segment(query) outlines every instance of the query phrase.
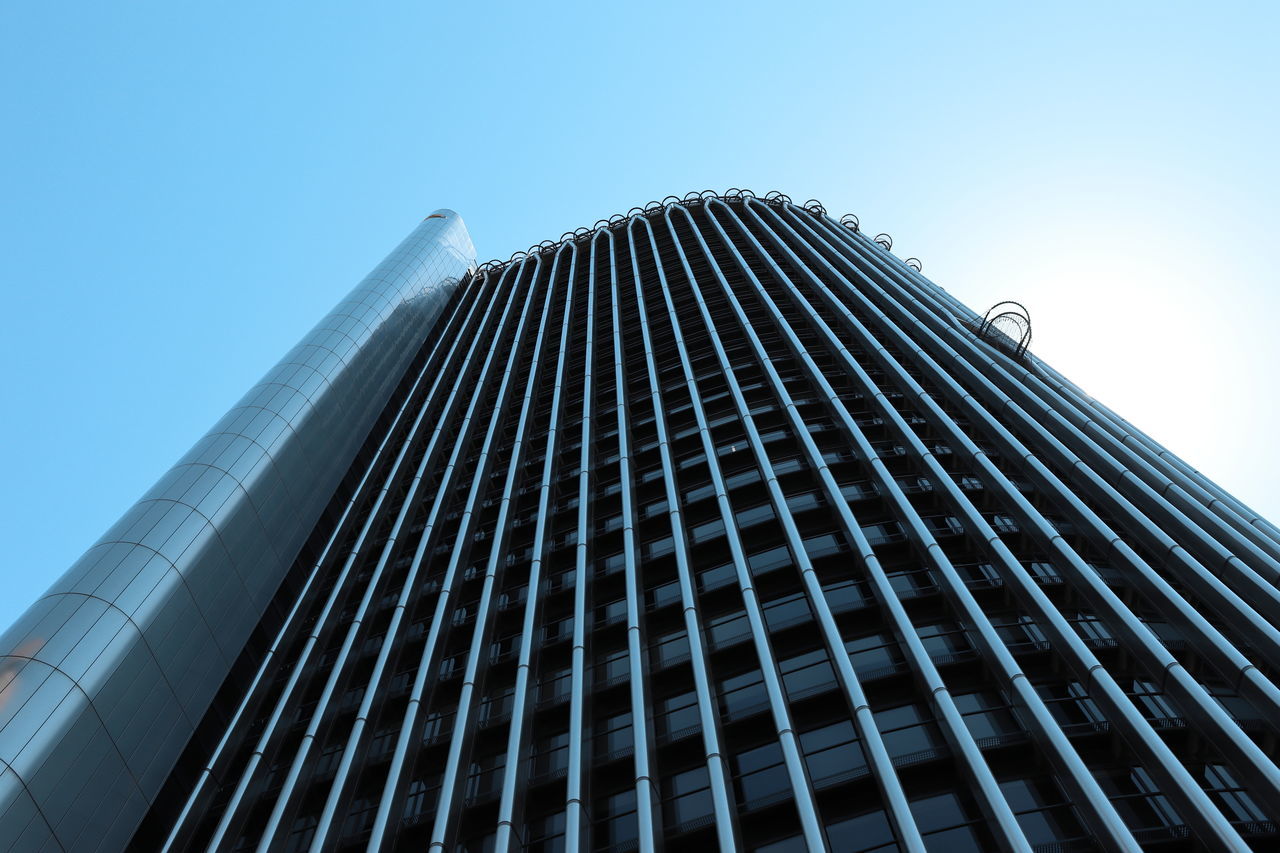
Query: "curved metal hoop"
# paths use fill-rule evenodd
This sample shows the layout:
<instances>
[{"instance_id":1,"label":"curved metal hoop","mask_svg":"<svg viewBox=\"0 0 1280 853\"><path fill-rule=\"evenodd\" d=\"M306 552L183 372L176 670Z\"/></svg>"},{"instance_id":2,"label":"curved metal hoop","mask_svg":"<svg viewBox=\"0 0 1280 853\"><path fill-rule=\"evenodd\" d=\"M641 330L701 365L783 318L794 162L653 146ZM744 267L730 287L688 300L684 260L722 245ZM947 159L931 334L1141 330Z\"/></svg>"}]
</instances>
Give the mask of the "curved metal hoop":
<instances>
[{"instance_id":1,"label":"curved metal hoop","mask_svg":"<svg viewBox=\"0 0 1280 853\"><path fill-rule=\"evenodd\" d=\"M984 339L1001 349L1012 349L1012 355L1016 358L1021 358L1026 352L1032 339L1032 328L1028 310L1019 303L1009 299L995 304L986 312L976 330L979 337Z\"/></svg>"},{"instance_id":2,"label":"curved metal hoop","mask_svg":"<svg viewBox=\"0 0 1280 853\"><path fill-rule=\"evenodd\" d=\"M904 264L917 272L922 272L922 262L917 258L911 257L905 260Z\"/></svg>"},{"instance_id":3,"label":"curved metal hoop","mask_svg":"<svg viewBox=\"0 0 1280 853\"><path fill-rule=\"evenodd\" d=\"M874 242L880 245L887 251L891 251L893 243L891 236L886 233L881 233L876 235L873 239Z\"/></svg>"},{"instance_id":4,"label":"curved metal hoop","mask_svg":"<svg viewBox=\"0 0 1280 853\"><path fill-rule=\"evenodd\" d=\"M493 259L477 266L473 274L478 277L501 271L510 264L522 262L530 257L551 254L567 244L583 241L602 231L614 231L639 218L654 218L677 206L688 207L702 206L713 200L725 203L742 205L752 201L761 202L774 207L800 209L815 217L826 217L829 212L819 200L811 199L797 206L789 196L776 190L760 195L749 189L734 187L721 194L711 190L689 192L683 196L668 195L659 200L651 201L640 207L633 207L624 214L615 214L605 219L599 219L590 227L579 227L563 233L557 241L544 240L524 251L515 253L506 260ZM858 218L851 213L840 217L839 224L856 232L861 228ZM892 240L884 233L874 239L887 249L891 248ZM920 270L918 259L915 269Z\"/></svg>"}]
</instances>

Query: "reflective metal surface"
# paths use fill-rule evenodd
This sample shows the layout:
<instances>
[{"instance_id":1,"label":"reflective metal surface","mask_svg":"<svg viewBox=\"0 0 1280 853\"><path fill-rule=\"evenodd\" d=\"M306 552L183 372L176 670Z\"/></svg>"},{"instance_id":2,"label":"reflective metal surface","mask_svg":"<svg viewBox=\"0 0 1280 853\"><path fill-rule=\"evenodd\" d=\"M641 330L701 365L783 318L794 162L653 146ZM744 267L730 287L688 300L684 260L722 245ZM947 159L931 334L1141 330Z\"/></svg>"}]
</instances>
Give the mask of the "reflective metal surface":
<instances>
[{"instance_id":1,"label":"reflective metal surface","mask_svg":"<svg viewBox=\"0 0 1280 853\"><path fill-rule=\"evenodd\" d=\"M306 336L0 638L0 849L122 850L274 594L428 331L475 258L462 218L443 209L428 217Z\"/></svg>"}]
</instances>

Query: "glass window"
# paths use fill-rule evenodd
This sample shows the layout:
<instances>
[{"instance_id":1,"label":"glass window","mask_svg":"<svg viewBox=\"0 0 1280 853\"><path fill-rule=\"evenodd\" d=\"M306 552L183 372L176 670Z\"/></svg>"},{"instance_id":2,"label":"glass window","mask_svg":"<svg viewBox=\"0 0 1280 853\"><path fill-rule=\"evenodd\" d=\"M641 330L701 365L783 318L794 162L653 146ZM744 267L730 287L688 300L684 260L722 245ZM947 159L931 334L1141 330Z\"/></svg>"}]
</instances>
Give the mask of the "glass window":
<instances>
[{"instance_id":1,"label":"glass window","mask_svg":"<svg viewBox=\"0 0 1280 853\"><path fill-rule=\"evenodd\" d=\"M868 765L851 720L843 720L801 733L799 739L810 776L815 785L861 774Z\"/></svg>"},{"instance_id":2,"label":"glass window","mask_svg":"<svg viewBox=\"0 0 1280 853\"><path fill-rule=\"evenodd\" d=\"M778 546L748 557L748 564L752 575L759 575L792 565L791 555L786 546Z\"/></svg>"},{"instance_id":3,"label":"glass window","mask_svg":"<svg viewBox=\"0 0 1280 853\"><path fill-rule=\"evenodd\" d=\"M843 542L836 534L826 534L804 539L803 544L806 552L810 559L817 559L834 555L847 551Z\"/></svg>"},{"instance_id":4,"label":"glass window","mask_svg":"<svg viewBox=\"0 0 1280 853\"><path fill-rule=\"evenodd\" d=\"M596 607L595 613L596 625L601 626L625 619L627 614L627 603L625 599L618 599L603 604ZM515 635L515 639L519 640L519 635Z\"/></svg>"},{"instance_id":5,"label":"glass window","mask_svg":"<svg viewBox=\"0 0 1280 853\"><path fill-rule=\"evenodd\" d=\"M642 507L642 518L651 518L668 512L669 506L668 501L665 498L647 503Z\"/></svg>"},{"instance_id":6,"label":"glass window","mask_svg":"<svg viewBox=\"0 0 1280 853\"><path fill-rule=\"evenodd\" d=\"M970 646L964 631L956 622L949 620L945 620L926 625L917 626L916 631L927 653L932 656L939 656L960 653L968 650Z\"/></svg>"},{"instance_id":7,"label":"glass window","mask_svg":"<svg viewBox=\"0 0 1280 853\"><path fill-rule=\"evenodd\" d=\"M728 563L699 571L697 577L699 588L704 591L718 588L735 583L737 578L737 571L733 563Z\"/></svg>"},{"instance_id":8,"label":"glass window","mask_svg":"<svg viewBox=\"0 0 1280 853\"><path fill-rule=\"evenodd\" d=\"M821 499L816 492L810 491L786 496L786 502L789 510L794 514L796 514L821 507L822 503Z\"/></svg>"},{"instance_id":9,"label":"glass window","mask_svg":"<svg viewBox=\"0 0 1280 853\"><path fill-rule=\"evenodd\" d=\"M645 560L654 560L674 553L674 543L671 536L667 535L653 541L644 543L642 547L642 555Z\"/></svg>"},{"instance_id":10,"label":"glass window","mask_svg":"<svg viewBox=\"0 0 1280 853\"><path fill-rule=\"evenodd\" d=\"M679 581L671 581L649 589L646 593L648 606L654 608L661 607L681 602L681 590Z\"/></svg>"},{"instance_id":11,"label":"glass window","mask_svg":"<svg viewBox=\"0 0 1280 853\"><path fill-rule=\"evenodd\" d=\"M297 818L294 822L284 848L287 853L299 853L307 848L314 836L318 821L316 815L305 815Z\"/></svg>"},{"instance_id":12,"label":"glass window","mask_svg":"<svg viewBox=\"0 0 1280 853\"><path fill-rule=\"evenodd\" d=\"M766 603L763 608L766 625L770 631L797 624L811 619L812 615L805 593L797 593Z\"/></svg>"},{"instance_id":13,"label":"glass window","mask_svg":"<svg viewBox=\"0 0 1280 853\"><path fill-rule=\"evenodd\" d=\"M707 522L693 526L690 530L690 538L693 543L703 543L725 535L725 528L723 522L718 518Z\"/></svg>"},{"instance_id":14,"label":"glass window","mask_svg":"<svg viewBox=\"0 0 1280 853\"><path fill-rule=\"evenodd\" d=\"M953 792L947 792L913 799L910 803L911 812L929 850L944 850L950 853L976 853L989 849L983 842L977 826L982 817L968 796Z\"/></svg>"},{"instance_id":15,"label":"glass window","mask_svg":"<svg viewBox=\"0 0 1280 853\"><path fill-rule=\"evenodd\" d=\"M602 656L595 668L595 676L597 683L604 683L630 675L631 669L628 651L624 649L608 653Z\"/></svg>"},{"instance_id":16,"label":"glass window","mask_svg":"<svg viewBox=\"0 0 1280 853\"><path fill-rule=\"evenodd\" d=\"M843 496L848 502L852 503L876 497L879 493L878 489L874 484L869 481L864 480L846 484L841 486L841 492Z\"/></svg>"},{"instance_id":17,"label":"glass window","mask_svg":"<svg viewBox=\"0 0 1280 853\"><path fill-rule=\"evenodd\" d=\"M710 644L715 648L721 648L746 639L750 636L750 626L747 616L743 613L733 613L714 618L708 623L707 632Z\"/></svg>"},{"instance_id":18,"label":"glass window","mask_svg":"<svg viewBox=\"0 0 1280 853\"><path fill-rule=\"evenodd\" d=\"M867 605L874 601L867 582L860 580L847 580L828 584L823 587L826 600L830 609L834 612L839 612Z\"/></svg>"},{"instance_id":19,"label":"glass window","mask_svg":"<svg viewBox=\"0 0 1280 853\"><path fill-rule=\"evenodd\" d=\"M1222 683L1215 683L1208 681L1202 685L1205 689L1224 710L1234 718L1238 720L1256 719L1260 716L1257 711L1248 700L1243 697L1234 689Z\"/></svg>"},{"instance_id":20,"label":"glass window","mask_svg":"<svg viewBox=\"0 0 1280 853\"><path fill-rule=\"evenodd\" d=\"M1112 639L1112 634L1109 628L1091 611L1076 610L1068 614L1068 618L1076 631L1082 639L1094 641L1106 641Z\"/></svg>"},{"instance_id":21,"label":"glass window","mask_svg":"<svg viewBox=\"0 0 1280 853\"><path fill-rule=\"evenodd\" d=\"M1017 533L1020 529L1016 519L1010 516L1002 514L996 514L991 519L991 525L996 532L1001 533Z\"/></svg>"},{"instance_id":22,"label":"glass window","mask_svg":"<svg viewBox=\"0 0 1280 853\"><path fill-rule=\"evenodd\" d=\"M684 497L686 504L690 504L713 497L715 494L715 489L713 485L709 484L705 484L689 490L684 493Z\"/></svg>"},{"instance_id":23,"label":"glass window","mask_svg":"<svg viewBox=\"0 0 1280 853\"><path fill-rule=\"evenodd\" d=\"M625 568L625 555L621 552L617 552L601 558L596 561L596 573L599 575L606 575L621 571Z\"/></svg>"},{"instance_id":24,"label":"glass window","mask_svg":"<svg viewBox=\"0 0 1280 853\"><path fill-rule=\"evenodd\" d=\"M871 545L881 545L904 540L905 536L899 523L895 521L887 521L879 523L861 526L861 531Z\"/></svg>"},{"instance_id":25,"label":"glass window","mask_svg":"<svg viewBox=\"0 0 1280 853\"><path fill-rule=\"evenodd\" d=\"M1158 828L1172 826L1182 823L1176 811L1164 796L1143 767L1128 767L1111 770L1094 770L1094 776L1130 829Z\"/></svg>"},{"instance_id":26,"label":"glass window","mask_svg":"<svg viewBox=\"0 0 1280 853\"><path fill-rule=\"evenodd\" d=\"M953 701L960 712L971 735L976 739L1000 736L1023 730L1010 706L999 693L991 690L980 690L953 696Z\"/></svg>"},{"instance_id":27,"label":"glass window","mask_svg":"<svg viewBox=\"0 0 1280 853\"><path fill-rule=\"evenodd\" d=\"M753 711L768 704L768 695L763 682L763 677L759 670L753 670L742 674L723 679L719 683L720 700L725 714L731 717Z\"/></svg>"},{"instance_id":28,"label":"glass window","mask_svg":"<svg viewBox=\"0 0 1280 853\"><path fill-rule=\"evenodd\" d=\"M691 652L687 634L683 631L666 635L658 639L652 647L652 659L655 666L664 667L688 658Z\"/></svg>"},{"instance_id":29,"label":"glass window","mask_svg":"<svg viewBox=\"0 0 1280 853\"><path fill-rule=\"evenodd\" d=\"M892 828L884 811L875 811L837 821L826 826L832 853L896 853L899 849L895 841Z\"/></svg>"},{"instance_id":30,"label":"glass window","mask_svg":"<svg viewBox=\"0 0 1280 853\"><path fill-rule=\"evenodd\" d=\"M850 639L845 642L845 648L849 653L854 668L860 675L881 668L893 668L902 662L903 657L895 640L888 633L878 632Z\"/></svg>"},{"instance_id":31,"label":"glass window","mask_svg":"<svg viewBox=\"0 0 1280 853\"><path fill-rule=\"evenodd\" d=\"M771 799L790 791L790 782L785 768L782 750L778 743L772 741L762 746L747 750L736 755L733 760L738 801L749 808L753 800Z\"/></svg>"},{"instance_id":32,"label":"glass window","mask_svg":"<svg viewBox=\"0 0 1280 853\"><path fill-rule=\"evenodd\" d=\"M1036 685L1036 690L1059 723L1064 726L1083 724L1087 725L1103 722L1105 718L1082 685L1075 681L1057 681Z\"/></svg>"},{"instance_id":33,"label":"glass window","mask_svg":"<svg viewBox=\"0 0 1280 853\"><path fill-rule=\"evenodd\" d=\"M506 751L502 751L495 754L480 758L471 762L467 782L466 795L468 799L486 796L497 792L501 784L502 773L505 768Z\"/></svg>"},{"instance_id":34,"label":"glass window","mask_svg":"<svg viewBox=\"0 0 1280 853\"><path fill-rule=\"evenodd\" d=\"M1024 651L1040 648L1047 644L1047 639L1032 617L1024 615L1006 615L993 616L991 621L998 635L1012 651Z\"/></svg>"},{"instance_id":35,"label":"glass window","mask_svg":"<svg viewBox=\"0 0 1280 853\"><path fill-rule=\"evenodd\" d=\"M638 826L636 818L636 799L634 789L628 789L619 793L603 798L597 804L596 840L601 847L618 847L638 839Z\"/></svg>"},{"instance_id":36,"label":"glass window","mask_svg":"<svg viewBox=\"0 0 1280 853\"><path fill-rule=\"evenodd\" d=\"M956 517L949 515L927 516L924 520L931 533L937 537L943 537L964 534L964 524Z\"/></svg>"},{"instance_id":37,"label":"glass window","mask_svg":"<svg viewBox=\"0 0 1280 853\"><path fill-rule=\"evenodd\" d=\"M548 775L567 769L568 763L569 737L568 731L541 737L535 744L531 762L530 772L533 777Z\"/></svg>"},{"instance_id":38,"label":"glass window","mask_svg":"<svg viewBox=\"0 0 1280 853\"><path fill-rule=\"evenodd\" d=\"M993 565L985 562L977 563L957 564L955 567L958 573L965 579L966 583L972 586L988 586L1000 583L1000 576Z\"/></svg>"},{"instance_id":39,"label":"glass window","mask_svg":"<svg viewBox=\"0 0 1280 853\"><path fill-rule=\"evenodd\" d=\"M666 776L662 779L663 809L663 818L668 827L703 818L712 815L714 810L709 777L706 766L700 766L690 770Z\"/></svg>"},{"instance_id":40,"label":"glass window","mask_svg":"<svg viewBox=\"0 0 1280 853\"><path fill-rule=\"evenodd\" d=\"M402 816L404 821L414 821L425 812L426 808L435 802L435 792L438 787L438 779L429 785L427 781L415 779L408 785Z\"/></svg>"},{"instance_id":41,"label":"glass window","mask_svg":"<svg viewBox=\"0 0 1280 853\"><path fill-rule=\"evenodd\" d=\"M533 819L526 826L525 836L529 839L525 849L526 853L560 853L565 849L564 836L566 828L566 817L565 812L562 811Z\"/></svg>"},{"instance_id":42,"label":"glass window","mask_svg":"<svg viewBox=\"0 0 1280 853\"><path fill-rule=\"evenodd\" d=\"M774 519L775 515L772 506L766 502L740 511L735 514L735 520L739 528L744 529Z\"/></svg>"},{"instance_id":43,"label":"glass window","mask_svg":"<svg viewBox=\"0 0 1280 853\"><path fill-rule=\"evenodd\" d=\"M701 726L700 715L698 710L696 692L688 691L658 700L655 707L654 723L656 732L660 736L670 737L683 731Z\"/></svg>"},{"instance_id":44,"label":"glass window","mask_svg":"<svg viewBox=\"0 0 1280 853\"><path fill-rule=\"evenodd\" d=\"M1178 710L1171 700L1158 685L1153 682L1142 679L1117 679L1144 716L1150 720L1163 720L1180 716Z\"/></svg>"},{"instance_id":45,"label":"glass window","mask_svg":"<svg viewBox=\"0 0 1280 853\"><path fill-rule=\"evenodd\" d=\"M921 703L909 703L873 712L874 721L888 751L892 757L897 758L917 752L935 749L943 746L945 742L929 711Z\"/></svg>"},{"instance_id":46,"label":"glass window","mask_svg":"<svg viewBox=\"0 0 1280 853\"><path fill-rule=\"evenodd\" d=\"M1061 842L1084 837L1085 833L1076 816L1074 809L1061 792L1056 783L1047 778L1020 778L1000 782L1001 791L1007 801L1027 839L1033 845Z\"/></svg>"},{"instance_id":47,"label":"glass window","mask_svg":"<svg viewBox=\"0 0 1280 853\"><path fill-rule=\"evenodd\" d=\"M572 674L570 670L566 669L558 672L549 674L540 681L538 692L538 701L544 703L551 703L569 698L571 690L571 678Z\"/></svg>"},{"instance_id":48,"label":"glass window","mask_svg":"<svg viewBox=\"0 0 1280 853\"><path fill-rule=\"evenodd\" d=\"M926 568L913 567L902 569L898 569L885 573L892 589L901 597L911 597L936 591L938 587L932 571Z\"/></svg>"},{"instance_id":49,"label":"glass window","mask_svg":"<svg viewBox=\"0 0 1280 853\"><path fill-rule=\"evenodd\" d=\"M1050 582L1061 581L1061 576L1052 564L1044 561L1031 561L1025 565L1030 574L1036 579L1043 582Z\"/></svg>"},{"instance_id":50,"label":"glass window","mask_svg":"<svg viewBox=\"0 0 1280 853\"><path fill-rule=\"evenodd\" d=\"M836 684L835 674L825 650L819 649L781 660L779 664L785 691L792 700L833 688Z\"/></svg>"},{"instance_id":51,"label":"glass window","mask_svg":"<svg viewBox=\"0 0 1280 853\"><path fill-rule=\"evenodd\" d=\"M482 699L478 713L479 721L488 722L499 718L506 714L510 713L513 707L514 688L506 687L500 692Z\"/></svg>"},{"instance_id":52,"label":"glass window","mask_svg":"<svg viewBox=\"0 0 1280 853\"><path fill-rule=\"evenodd\" d=\"M1216 764L1207 764L1193 772L1199 777L1203 787L1208 791L1210 797L1231 821L1262 821L1268 819L1260 807L1226 765Z\"/></svg>"},{"instance_id":53,"label":"glass window","mask_svg":"<svg viewBox=\"0 0 1280 853\"><path fill-rule=\"evenodd\" d=\"M594 750L598 756L609 755L624 749L633 747L634 741L632 734L632 717L630 711L625 711L606 716L600 721L595 740Z\"/></svg>"}]
</instances>

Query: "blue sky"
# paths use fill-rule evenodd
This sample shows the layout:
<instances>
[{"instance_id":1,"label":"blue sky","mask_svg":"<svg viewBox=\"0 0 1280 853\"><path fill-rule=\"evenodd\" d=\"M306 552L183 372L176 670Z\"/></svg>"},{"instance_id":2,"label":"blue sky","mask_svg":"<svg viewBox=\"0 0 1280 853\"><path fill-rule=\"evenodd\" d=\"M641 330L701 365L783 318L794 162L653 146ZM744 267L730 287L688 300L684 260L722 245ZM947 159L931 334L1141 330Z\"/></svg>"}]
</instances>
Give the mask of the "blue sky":
<instances>
[{"instance_id":1,"label":"blue sky","mask_svg":"<svg viewBox=\"0 0 1280 853\"><path fill-rule=\"evenodd\" d=\"M0 188L0 278L7 315L0 345L3 563L0 626L8 624L296 340L431 209L448 205L463 214L484 260L665 195L736 186L821 199L833 213L856 212L869 230L890 232L901 254L921 257L927 274L979 311L1002 298L1020 299L1033 313L1036 353L1266 515L1280 519L1276 315L1280 302L1270 255L1279 221L1276 14L1270 4L1150 4L558 3L205 4L10 3L0 15Z\"/></svg>"}]
</instances>

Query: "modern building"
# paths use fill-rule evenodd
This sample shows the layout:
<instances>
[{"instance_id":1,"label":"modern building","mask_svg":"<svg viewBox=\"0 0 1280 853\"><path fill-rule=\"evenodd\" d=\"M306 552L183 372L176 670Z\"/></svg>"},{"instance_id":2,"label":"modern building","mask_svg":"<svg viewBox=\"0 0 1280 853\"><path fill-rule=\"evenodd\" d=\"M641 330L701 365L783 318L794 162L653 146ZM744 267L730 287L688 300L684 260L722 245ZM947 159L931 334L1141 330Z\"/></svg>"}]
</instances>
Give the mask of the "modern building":
<instances>
[{"instance_id":1,"label":"modern building","mask_svg":"<svg viewBox=\"0 0 1280 853\"><path fill-rule=\"evenodd\" d=\"M979 316L890 252L891 241L777 193L671 197L479 268L462 220L450 210L433 213L0 640L0 847L16 850L449 851L752 850L763 851L1204 851L1280 849L1280 531L1033 356L1027 314L1013 303Z\"/></svg>"}]
</instances>

